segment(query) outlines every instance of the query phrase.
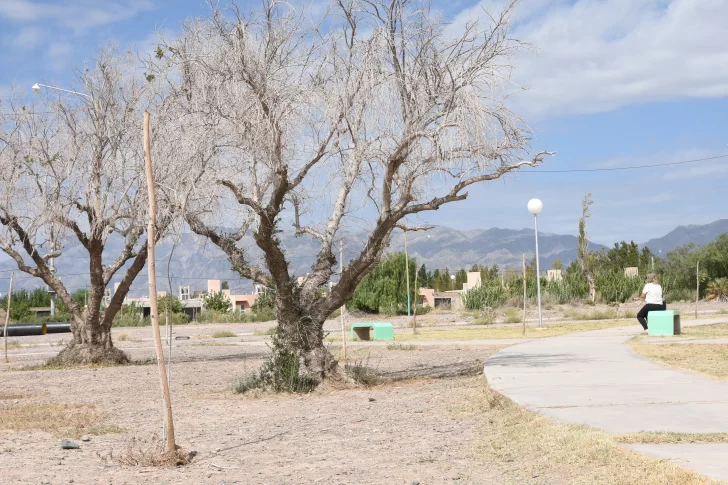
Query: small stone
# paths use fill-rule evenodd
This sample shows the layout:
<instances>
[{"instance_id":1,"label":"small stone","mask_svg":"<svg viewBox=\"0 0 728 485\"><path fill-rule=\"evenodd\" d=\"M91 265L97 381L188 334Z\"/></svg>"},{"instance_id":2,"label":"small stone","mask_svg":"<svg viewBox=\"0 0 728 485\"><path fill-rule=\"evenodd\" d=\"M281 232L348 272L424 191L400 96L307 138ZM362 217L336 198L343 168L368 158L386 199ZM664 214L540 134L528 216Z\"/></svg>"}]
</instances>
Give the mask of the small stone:
<instances>
[{"instance_id":1,"label":"small stone","mask_svg":"<svg viewBox=\"0 0 728 485\"><path fill-rule=\"evenodd\" d=\"M375 402L376 400L375 398L371 397L368 398L369 402Z\"/></svg>"},{"instance_id":2,"label":"small stone","mask_svg":"<svg viewBox=\"0 0 728 485\"><path fill-rule=\"evenodd\" d=\"M221 448L216 448L215 452L218 453L221 451Z\"/></svg>"},{"instance_id":3,"label":"small stone","mask_svg":"<svg viewBox=\"0 0 728 485\"><path fill-rule=\"evenodd\" d=\"M410 483L412 484L410 485L420 485L420 482L416 481L414 481Z\"/></svg>"},{"instance_id":4,"label":"small stone","mask_svg":"<svg viewBox=\"0 0 728 485\"><path fill-rule=\"evenodd\" d=\"M87 435L83 435L81 438L81 439L83 442L87 442L91 441L91 438Z\"/></svg>"},{"instance_id":5,"label":"small stone","mask_svg":"<svg viewBox=\"0 0 728 485\"><path fill-rule=\"evenodd\" d=\"M188 453L187 461L190 462L197 456L198 452L194 450L193 450Z\"/></svg>"},{"instance_id":6,"label":"small stone","mask_svg":"<svg viewBox=\"0 0 728 485\"><path fill-rule=\"evenodd\" d=\"M79 449L80 445L69 440L63 440L61 444L61 448L66 450L73 449Z\"/></svg>"}]
</instances>

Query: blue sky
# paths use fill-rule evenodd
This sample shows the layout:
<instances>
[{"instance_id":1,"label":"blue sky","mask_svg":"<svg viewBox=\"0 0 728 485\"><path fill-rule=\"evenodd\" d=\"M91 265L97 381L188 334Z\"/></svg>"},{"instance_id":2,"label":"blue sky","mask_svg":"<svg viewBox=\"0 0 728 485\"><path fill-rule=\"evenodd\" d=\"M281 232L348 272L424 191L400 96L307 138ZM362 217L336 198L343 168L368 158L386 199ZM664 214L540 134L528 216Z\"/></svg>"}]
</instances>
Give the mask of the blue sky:
<instances>
[{"instance_id":1,"label":"blue sky","mask_svg":"<svg viewBox=\"0 0 728 485\"><path fill-rule=\"evenodd\" d=\"M520 54L513 82L529 89L515 98L515 108L527 120L534 131L533 150L556 150L557 156L548 160L544 168L559 170L626 166L679 161L728 154L728 50L724 46L728 2L683 0L525 0L520 4L514 36L532 43L539 51ZM593 241L608 244L621 239L633 239L639 242L661 236L678 225L707 223L728 216L721 189L728 186L728 158L667 168L609 172L560 174L531 172L471 188L469 199L427 216L426 221L465 229L494 227L521 228L533 223L525 207L529 198L540 197L546 206L539 220L541 231L575 234L583 195L591 191L594 202L589 229ZM26 93L35 81L68 86L71 68L79 66L102 45L111 41L121 47L149 50L158 28L174 33L185 18L206 13L203 0L82 0L70 1L0 0L0 97L10 94L13 86ZM482 2L435 2L453 21L453 30L486 7L497 6L501 2L486 0Z\"/></svg>"}]
</instances>

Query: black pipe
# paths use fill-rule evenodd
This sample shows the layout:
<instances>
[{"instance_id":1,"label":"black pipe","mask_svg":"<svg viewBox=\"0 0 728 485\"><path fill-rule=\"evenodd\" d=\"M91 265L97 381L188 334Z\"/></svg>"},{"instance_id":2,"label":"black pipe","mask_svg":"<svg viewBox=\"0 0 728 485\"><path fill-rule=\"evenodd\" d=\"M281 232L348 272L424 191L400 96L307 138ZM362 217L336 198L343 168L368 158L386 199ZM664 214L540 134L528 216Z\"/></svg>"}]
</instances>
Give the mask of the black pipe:
<instances>
[{"instance_id":1,"label":"black pipe","mask_svg":"<svg viewBox=\"0 0 728 485\"><path fill-rule=\"evenodd\" d=\"M8 325L8 336L24 336L45 335L47 331L47 327L45 323L39 324L20 324ZM0 337L4 337L4 325L0 327Z\"/></svg>"},{"instance_id":2,"label":"black pipe","mask_svg":"<svg viewBox=\"0 0 728 485\"><path fill-rule=\"evenodd\" d=\"M71 333L71 324L68 322L51 322L46 324L48 334L61 333Z\"/></svg>"}]
</instances>

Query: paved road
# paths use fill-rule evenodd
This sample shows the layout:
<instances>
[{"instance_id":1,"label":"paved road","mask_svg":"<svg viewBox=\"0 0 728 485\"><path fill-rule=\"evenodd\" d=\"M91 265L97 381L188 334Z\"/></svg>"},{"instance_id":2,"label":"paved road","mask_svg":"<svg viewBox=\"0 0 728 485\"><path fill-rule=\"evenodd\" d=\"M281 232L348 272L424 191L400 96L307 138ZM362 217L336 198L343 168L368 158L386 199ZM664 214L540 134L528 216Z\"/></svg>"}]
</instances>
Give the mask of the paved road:
<instances>
[{"instance_id":1,"label":"paved road","mask_svg":"<svg viewBox=\"0 0 728 485\"><path fill-rule=\"evenodd\" d=\"M546 415L571 423L588 425L619 433L645 431L663 431L701 433L728 432L728 383L654 363L634 353L625 342L642 330L636 325L632 327L617 328L567 335L531 341L503 349L486 361L484 373L491 386L520 404ZM717 463L711 458L718 450L728 457L728 445L712 445L710 454L697 452L700 445L684 445L680 447L665 445L640 445L640 451L663 458L674 458L684 465L716 478L728 479L728 459ZM703 325L728 321L724 318L686 322L684 326Z\"/></svg>"}]
</instances>

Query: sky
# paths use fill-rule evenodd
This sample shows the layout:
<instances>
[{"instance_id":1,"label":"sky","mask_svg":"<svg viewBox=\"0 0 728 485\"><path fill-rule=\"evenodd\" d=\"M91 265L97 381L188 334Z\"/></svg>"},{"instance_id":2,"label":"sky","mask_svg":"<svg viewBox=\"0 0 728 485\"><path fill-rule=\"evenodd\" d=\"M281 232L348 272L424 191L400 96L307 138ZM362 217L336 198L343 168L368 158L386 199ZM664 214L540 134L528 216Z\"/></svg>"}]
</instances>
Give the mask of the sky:
<instances>
[{"instance_id":1,"label":"sky","mask_svg":"<svg viewBox=\"0 0 728 485\"><path fill-rule=\"evenodd\" d=\"M524 89L514 97L514 108L533 129L532 149L557 151L540 169L529 169L503 179L471 187L468 199L427 215L422 221L461 229L530 227L533 221L525 206L530 198L541 198L545 207L539 218L539 231L575 235L584 195L590 191L593 201L589 223L590 240L608 245L623 239L641 242L663 235L679 225L703 224L727 217L722 189L728 186L728 157L658 168L620 171L549 173L544 170L602 169L685 161L728 155L728 50L725 45L725 23L728 18L728 0L522 0L516 11L514 37L529 43L533 48L518 55L512 85ZM30 95L30 86L37 82L68 87L72 71L108 43L136 50L152 50L158 30L174 35L184 19L208 12L203 0L0 0L0 98L16 91ZM460 29L468 19L500 6L501 1L434 1L434 5L453 21L449 29Z\"/></svg>"}]
</instances>

